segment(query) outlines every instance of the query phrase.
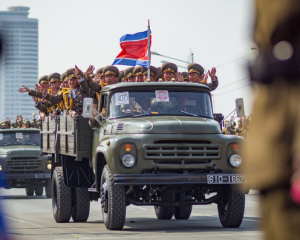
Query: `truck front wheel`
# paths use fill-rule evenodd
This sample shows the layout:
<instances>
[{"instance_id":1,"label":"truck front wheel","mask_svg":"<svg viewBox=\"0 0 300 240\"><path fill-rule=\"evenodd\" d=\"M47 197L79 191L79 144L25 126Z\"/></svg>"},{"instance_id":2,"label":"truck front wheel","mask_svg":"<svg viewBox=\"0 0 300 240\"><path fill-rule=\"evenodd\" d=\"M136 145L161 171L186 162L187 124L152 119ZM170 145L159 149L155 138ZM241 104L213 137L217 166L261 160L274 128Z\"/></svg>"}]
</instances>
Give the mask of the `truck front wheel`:
<instances>
[{"instance_id":1,"label":"truck front wheel","mask_svg":"<svg viewBox=\"0 0 300 240\"><path fill-rule=\"evenodd\" d=\"M192 205L183 205L185 206L175 207L174 210L174 215L175 219L180 220L184 220L189 219L190 216L192 211ZM191 196L187 195L184 193L177 193L175 197L176 201L182 201L191 200L192 198Z\"/></svg>"},{"instance_id":2,"label":"truck front wheel","mask_svg":"<svg viewBox=\"0 0 300 240\"><path fill-rule=\"evenodd\" d=\"M76 188L74 189L73 200L73 207L72 218L74 222L86 222L89 216L90 208L90 200L89 193L87 188Z\"/></svg>"},{"instance_id":3,"label":"truck front wheel","mask_svg":"<svg viewBox=\"0 0 300 240\"><path fill-rule=\"evenodd\" d=\"M226 185L223 190L221 194L223 198L221 202L219 203L218 204L218 208L219 218L221 223L223 227L234 228L236 228L240 226L242 222L244 214L245 204L245 194L243 190L242 192L238 185Z\"/></svg>"},{"instance_id":4,"label":"truck front wheel","mask_svg":"<svg viewBox=\"0 0 300 240\"><path fill-rule=\"evenodd\" d=\"M34 187L29 187L25 189L27 197L28 196L33 196L34 192Z\"/></svg>"},{"instance_id":5,"label":"truck front wheel","mask_svg":"<svg viewBox=\"0 0 300 240\"><path fill-rule=\"evenodd\" d=\"M72 212L72 201L71 188L67 187L64 182L63 171L62 167L56 167L53 173L52 184L52 205L53 215L56 222L60 223L65 222L69 222Z\"/></svg>"},{"instance_id":6,"label":"truck front wheel","mask_svg":"<svg viewBox=\"0 0 300 240\"><path fill-rule=\"evenodd\" d=\"M124 186L114 185L114 180L109 169L107 164L102 171L101 182L101 188L100 192L102 212L104 223L107 229L112 230L118 230L122 229L125 223L126 211L126 203L125 190Z\"/></svg>"},{"instance_id":7,"label":"truck front wheel","mask_svg":"<svg viewBox=\"0 0 300 240\"><path fill-rule=\"evenodd\" d=\"M52 198L52 187L51 180L47 180L46 183L45 190L47 199L48 198Z\"/></svg>"},{"instance_id":8,"label":"truck front wheel","mask_svg":"<svg viewBox=\"0 0 300 240\"><path fill-rule=\"evenodd\" d=\"M154 207L157 218L163 220L168 220L172 219L174 211L174 207L172 206L163 206L155 205ZM162 191L158 197L157 197L159 201L164 202L174 202L175 198L175 196L173 192L165 191L163 193Z\"/></svg>"}]
</instances>

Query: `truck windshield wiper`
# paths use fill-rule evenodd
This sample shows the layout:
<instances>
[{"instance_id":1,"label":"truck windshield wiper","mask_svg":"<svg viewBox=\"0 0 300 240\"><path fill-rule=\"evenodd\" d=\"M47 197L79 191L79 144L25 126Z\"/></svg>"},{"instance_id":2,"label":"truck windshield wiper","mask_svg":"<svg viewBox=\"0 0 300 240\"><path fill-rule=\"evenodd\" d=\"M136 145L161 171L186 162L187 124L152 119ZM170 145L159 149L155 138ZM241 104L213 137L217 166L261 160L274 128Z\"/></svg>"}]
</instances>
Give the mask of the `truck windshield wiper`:
<instances>
[{"instance_id":1,"label":"truck windshield wiper","mask_svg":"<svg viewBox=\"0 0 300 240\"><path fill-rule=\"evenodd\" d=\"M200 117L209 118L208 116L204 116L195 114L188 112L180 110L179 111L179 112L192 116L196 117Z\"/></svg>"},{"instance_id":2,"label":"truck windshield wiper","mask_svg":"<svg viewBox=\"0 0 300 240\"><path fill-rule=\"evenodd\" d=\"M136 115L132 115L133 118L137 117L146 116L152 115L156 115L158 114L154 114L150 112L149 113L145 113Z\"/></svg>"}]
</instances>

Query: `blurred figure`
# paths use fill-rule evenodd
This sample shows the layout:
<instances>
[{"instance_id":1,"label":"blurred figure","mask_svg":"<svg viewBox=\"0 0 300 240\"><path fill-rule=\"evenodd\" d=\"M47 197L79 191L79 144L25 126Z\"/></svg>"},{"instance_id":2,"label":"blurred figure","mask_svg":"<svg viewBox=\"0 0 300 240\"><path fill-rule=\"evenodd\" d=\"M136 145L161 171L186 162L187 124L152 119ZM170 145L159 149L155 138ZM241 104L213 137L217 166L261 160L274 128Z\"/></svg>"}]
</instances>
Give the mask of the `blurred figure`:
<instances>
[{"instance_id":1,"label":"blurred figure","mask_svg":"<svg viewBox=\"0 0 300 240\"><path fill-rule=\"evenodd\" d=\"M253 117L251 117L251 128L249 136L248 147L245 161L243 165L243 170L246 174L248 187L252 185L260 190L260 196L263 221L263 228L265 232L265 239L270 240L300 240L299 222L300 218L300 110L299 106L300 98L300 73L299 69L300 33L299 25L300 17L300 5L298 0L256 0L256 19L254 35L255 42L259 48L259 54L254 64L250 69L251 80L257 83L259 90L256 96L253 107Z\"/></svg>"}]
</instances>

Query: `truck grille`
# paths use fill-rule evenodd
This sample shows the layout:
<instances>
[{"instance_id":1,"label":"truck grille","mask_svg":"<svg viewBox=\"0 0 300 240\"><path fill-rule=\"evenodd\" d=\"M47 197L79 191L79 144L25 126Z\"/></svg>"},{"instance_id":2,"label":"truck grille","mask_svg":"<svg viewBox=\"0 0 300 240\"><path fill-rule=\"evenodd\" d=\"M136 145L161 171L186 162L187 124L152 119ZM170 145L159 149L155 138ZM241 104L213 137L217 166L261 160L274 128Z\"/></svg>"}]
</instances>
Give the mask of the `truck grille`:
<instances>
[{"instance_id":1,"label":"truck grille","mask_svg":"<svg viewBox=\"0 0 300 240\"><path fill-rule=\"evenodd\" d=\"M7 160L7 167L11 169L9 170L12 172L34 172L39 170L39 169L42 165L42 160L37 158L38 157L24 157L20 158L14 158Z\"/></svg>"},{"instance_id":2,"label":"truck grille","mask_svg":"<svg viewBox=\"0 0 300 240\"><path fill-rule=\"evenodd\" d=\"M221 158L221 145L216 144L212 144L208 141L180 140L172 140L168 141L165 140L161 141L157 141L152 144L148 144L144 145L144 158L150 160L157 160L161 163L180 163L181 160L192 160L184 163L207 163L211 160L216 160Z\"/></svg>"}]
</instances>

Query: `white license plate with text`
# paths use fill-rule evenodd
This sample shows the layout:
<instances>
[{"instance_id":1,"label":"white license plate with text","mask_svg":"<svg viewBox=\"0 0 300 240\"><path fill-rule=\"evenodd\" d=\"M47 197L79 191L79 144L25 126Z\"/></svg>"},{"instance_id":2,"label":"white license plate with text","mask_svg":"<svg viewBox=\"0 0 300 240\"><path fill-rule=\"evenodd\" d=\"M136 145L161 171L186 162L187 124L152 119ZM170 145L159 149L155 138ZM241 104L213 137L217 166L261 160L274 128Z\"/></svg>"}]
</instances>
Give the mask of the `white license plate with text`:
<instances>
[{"instance_id":1,"label":"white license plate with text","mask_svg":"<svg viewBox=\"0 0 300 240\"><path fill-rule=\"evenodd\" d=\"M220 174L216 174L212 175L207 175L207 183L210 184L237 184L244 183L245 181L245 175L241 174L233 174L227 175L229 174L224 175Z\"/></svg>"}]
</instances>

